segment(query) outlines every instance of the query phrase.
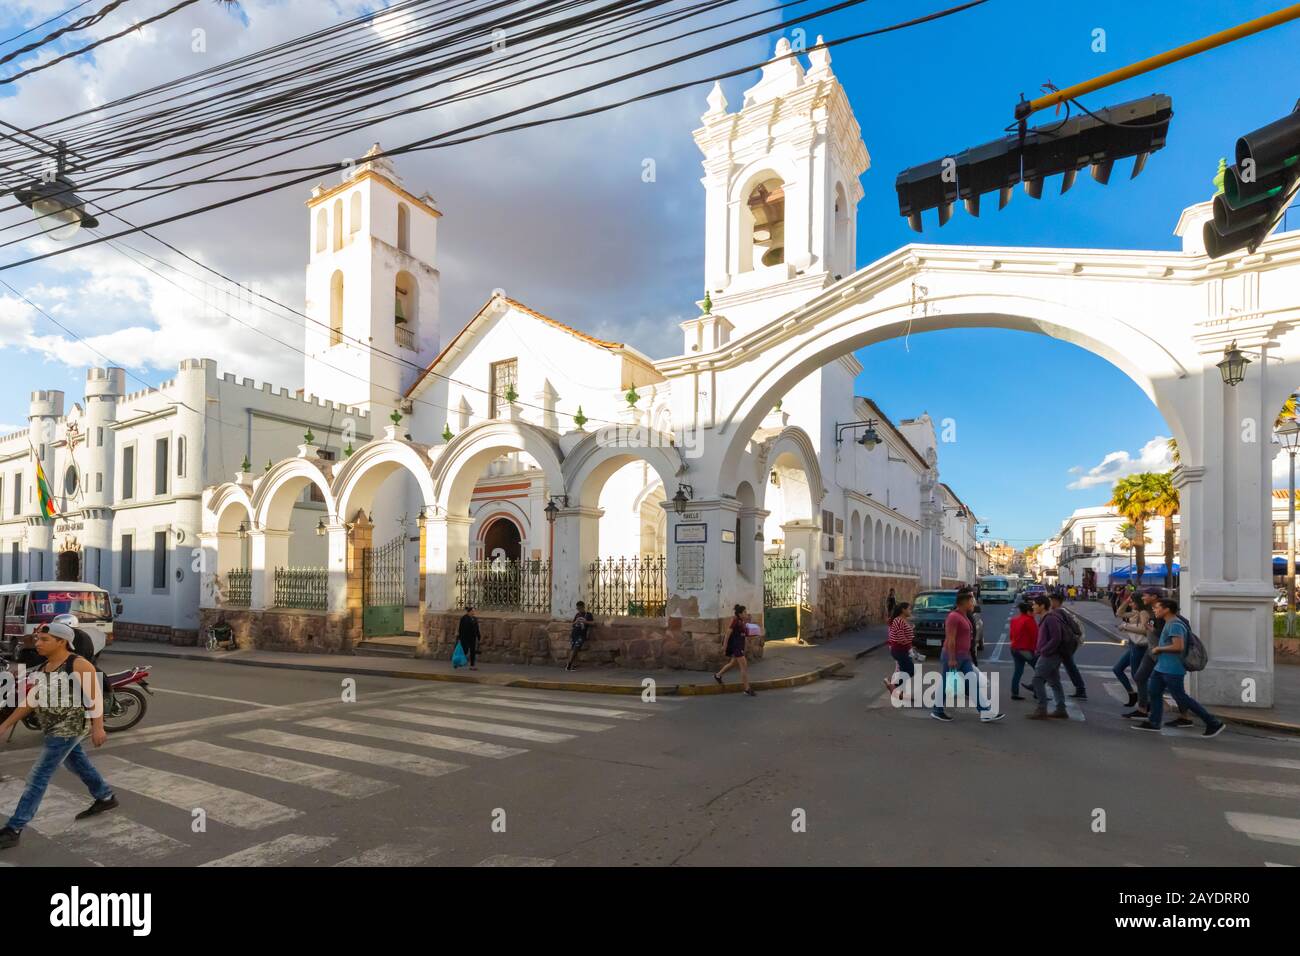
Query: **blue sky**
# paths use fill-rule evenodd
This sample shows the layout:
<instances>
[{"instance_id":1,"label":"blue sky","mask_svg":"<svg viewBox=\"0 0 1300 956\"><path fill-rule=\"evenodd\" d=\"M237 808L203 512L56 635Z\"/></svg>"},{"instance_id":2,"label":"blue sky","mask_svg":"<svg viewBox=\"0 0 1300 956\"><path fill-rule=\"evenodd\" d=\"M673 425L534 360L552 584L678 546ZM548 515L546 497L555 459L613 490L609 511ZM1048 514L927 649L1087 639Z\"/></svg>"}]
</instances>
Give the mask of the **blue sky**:
<instances>
[{"instance_id":1,"label":"blue sky","mask_svg":"<svg viewBox=\"0 0 1300 956\"><path fill-rule=\"evenodd\" d=\"M444 207L444 336L497 284L541 310L599 334L616 332L654 356L668 355L702 281L702 194L698 153L690 139L708 86L554 131L486 141L479 150L432 156L409 177L430 184ZM859 266L917 238L898 215L893 182L898 170L997 137L1021 92L1033 97L1045 81L1064 86L1283 6L1283 0L1095 0L1088 4L995 0L957 18L834 49L832 66L847 90L872 158L858 220ZM1168 430L1139 388L1107 363L1071 345L1019 332L969 330L920 335L863 350L859 389L897 419L921 413L958 421L958 440L942 449L942 474L998 536L1022 547L1049 535L1072 509L1105 501L1109 486L1068 487L1111 455L1112 471ZM1209 198L1217 159L1231 153L1236 136L1290 111L1300 90L1300 24L1291 24L1084 98L1095 108L1158 91L1173 96L1175 112L1167 146L1135 182L1119 167L1106 188L1085 177L1063 198L1050 186L1038 203L1018 192L1007 209L974 219L959 210L941 231L928 213L922 242L1176 249L1172 230L1182 207ZM187 337L166 325L176 301L163 303L126 268L104 259L83 273L29 267L0 274L75 328L112 330L101 346L118 362L139 358L132 373L153 384L171 376L177 354L156 343ZM160 233L244 280L261 282L292 304L300 304L305 227L300 196L291 189L268 205L257 243L231 241L247 226L248 209ZM26 347L0 351L0 425L23 425L28 390L54 387L79 400L85 373L65 349ZM294 386L294 356L267 368L266 341L236 329L193 349L216 355L224 368ZM932 11L948 0L878 0L804 26L809 42L820 32L829 39ZM193 67L155 55L114 63L110 48L93 65L124 90L164 80ZM206 3L189 9L212 29L212 43L262 42L267 21L240 22ZM770 52L776 35L688 69L676 80L753 62ZM309 29L302 11L325 17L328 7L247 0L282 16L288 35ZM14 18L22 4L0 8L0 39L71 3L28 0L43 15ZM644 155L660 156L660 190L651 199L638 174ZM528 155L543 190L503 164L515 155ZM723 83L734 110L753 75ZM608 328L612 296L627 313L624 327ZM652 263L638 262L632 240L654 247ZM470 178L480 166L495 177L490 191ZM638 229L614 222L602 229L601 216L631 217ZM344 146L357 156L380 132ZM1105 30L1105 53L1092 52L1097 29ZM565 229L562 243L530 230ZM385 143L414 138L408 129L383 136ZM40 336L58 332L39 318L32 326ZM22 122L21 102L0 117ZM175 24L188 49L189 22ZM0 310L0 343L11 326ZM38 99L27 114L49 109ZM548 202L569 203L561 215ZM171 5L145 0L141 9Z\"/></svg>"}]
</instances>

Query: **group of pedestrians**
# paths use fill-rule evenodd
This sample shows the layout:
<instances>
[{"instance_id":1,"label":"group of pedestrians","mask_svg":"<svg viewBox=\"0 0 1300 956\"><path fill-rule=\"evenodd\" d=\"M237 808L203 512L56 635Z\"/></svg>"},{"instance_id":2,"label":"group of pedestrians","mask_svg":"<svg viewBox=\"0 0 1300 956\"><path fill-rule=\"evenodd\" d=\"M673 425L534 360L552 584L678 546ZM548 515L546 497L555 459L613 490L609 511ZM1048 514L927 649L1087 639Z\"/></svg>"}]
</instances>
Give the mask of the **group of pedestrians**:
<instances>
[{"instance_id":1,"label":"group of pedestrians","mask_svg":"<svg viewBox=\"0 0 1300 956\"><path fill-rule=\"evenodd\" d=\"M1139 721L1131 726L1136 730L1158 732L1162 728L1164 693L1170 693L1180 713L1168 726L1179 728L1195 727L1192 713L1205 723L1204 737L1215 737L1224 730L1225 724L1187 694L1184 688L1186 669L1183 659L1191 628L1181 615L1178 602L1153 587L1144 590L1139 596L1131 592L1113 606L1120 623L1119 627L1126 639L1126 647L1112 670L1129 696L1129 709L1122 717Z\"/></svg>"}]
</instances>

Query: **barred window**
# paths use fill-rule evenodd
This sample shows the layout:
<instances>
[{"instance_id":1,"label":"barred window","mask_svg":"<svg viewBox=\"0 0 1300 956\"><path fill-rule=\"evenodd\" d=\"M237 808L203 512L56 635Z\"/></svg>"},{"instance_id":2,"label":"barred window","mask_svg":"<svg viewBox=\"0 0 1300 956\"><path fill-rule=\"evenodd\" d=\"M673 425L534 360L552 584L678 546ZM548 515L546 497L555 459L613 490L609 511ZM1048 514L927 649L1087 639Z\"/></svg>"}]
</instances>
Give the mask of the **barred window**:
<instances>
[{"instance_id":1,"label":"barred window","mask_svg":"<svg viewBox=\"0 0 1300 956\"><path fill-rule=\"evenodd\" d=\"M506 396L509 391L517 391L517 358L494 363L490 367L490 398L489 417L496 418L509 404Z\"/></svg>"}]
</instances>

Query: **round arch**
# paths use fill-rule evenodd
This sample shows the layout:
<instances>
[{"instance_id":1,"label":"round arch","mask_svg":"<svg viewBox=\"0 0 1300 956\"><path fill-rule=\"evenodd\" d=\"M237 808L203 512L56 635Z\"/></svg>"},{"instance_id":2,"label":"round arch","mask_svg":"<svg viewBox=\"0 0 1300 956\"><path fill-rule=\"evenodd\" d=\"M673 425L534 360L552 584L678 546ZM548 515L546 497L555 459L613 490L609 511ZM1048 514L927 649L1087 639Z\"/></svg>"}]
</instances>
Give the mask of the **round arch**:
<instances>
[{"instance_id":1,"label":"round arch","mask_svg":"<svg viewBox=\"0 0 1300 956\"><path fill-rule=\"evenodd\" d=\"M543 472L549 494L563 494L566 488L562 467L563 455L553 433L530 423L504 420L492 420L476 424L457 435L443 447L430 472L432 485L430 499L444 514L462 516L468 514L473 489L488 463L502 454L514 451L524 452L534 459Z\"/></svg>"},{"instance_id":2,"label":"round arch","mask_svg":"<svg viewBox=\"0 0 1300 956\"><path fill-rule=\"evenodd\" d=\"M288 530L296 499L305 486L314 485L323 496L327 515L337 516L336 499L330 487L329 465L316 459L292 458L275 463L256 486L251 501L256 527L265 530Z\"/></svg>"},{"instance_id":3,"label":"round arch","mask_svg":"<svg viewBox=\"0 0 1300 956\"><path fill-rule=\"evenodd\" d=\"M807 496L796 492L785 499L788 508L796 517L811 519L817 514L825 494L825 488L818 455L811 438L805 430L796 426L787 426L779 433L765 442L760 453L770 470L783 461L793 461L804 474L807 480ZM758 481L758 487L762 489L758 505L764 507L768 491L772 486L766 481Z\"/></svg>"},{"instance_id":4,"label":"round arch","mask_svg":"<svg viewBox=\"0 0 1300 956\"><path fill-rule=\"evenodd\" d=\"M600 492L609 478L624 465L639 461L645 461L656 474L666 493L674 484L682 463L670 434L641 426L618 425L601 428L579 441L565 457L561 468L562 486L570 496L570 505L577 507L597 507ZM653 485L647 485L647 494Z\"/></svg>"},{"instance_id":5,"label":"round arch","mask_svg":"<svg viewBox=\"0 0 1300 956\"><path fill-rule=\"evenodd\" d=\"M247 522L247 528L254 527L254 509L253 504L245 488L233 483L225 483L215 489L206 506L212 517L211 527L219 533L237 532L241 522Z\"/></svg>"},{"instance_id":6,"label":"round arch","mask_svg":"<svg viewBox=\"0 0 1300 956\"><path fill-rule=\"evenodd\" d=\"M350 521L358 510L371 507L376 493L388 478L398 471L405 470L415 478L424 506L432 505L435 499L429 459L413 444L397 439L385 439L373 440L358 449L347 460L333 482L334 499L339 503L338 516L345 521Z\"/></svg>"}]
</instances>

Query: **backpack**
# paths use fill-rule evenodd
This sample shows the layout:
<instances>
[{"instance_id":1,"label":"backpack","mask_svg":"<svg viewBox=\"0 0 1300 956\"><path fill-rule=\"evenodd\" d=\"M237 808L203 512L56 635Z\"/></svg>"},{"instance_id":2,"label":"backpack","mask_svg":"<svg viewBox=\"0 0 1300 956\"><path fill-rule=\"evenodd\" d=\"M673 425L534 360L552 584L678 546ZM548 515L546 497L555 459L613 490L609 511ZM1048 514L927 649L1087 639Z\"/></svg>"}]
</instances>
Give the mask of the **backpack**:
<instances>
[{"instance_id":1,"label":"backpack","mask_svg":"<svg viewBox=\"0 0 1300 956\"><path fill-rule=\"evenodd\" d=\"M1195 672L1203 670L1207 664L1208 653L1202 641L1194 633L1191 628L1190 622L1180 614L1178 620L1182 622L1187 629L1187 633L1184 643L1184 648L1181 656L1186 671Z\"/></svg>"},{"instance_id":2,"label":"backpack","mask_svg":"<svg viewBox=\"0 0 1300 956\"><path fill-rule=\"evenodd\" d=\"M1059 613L1063 623L1063 634L1060 649L1063 656L1072 657L1082 645L1082 630L1072 615L1067 612L1062 608Z\"/></svg>"}]
</instances>

